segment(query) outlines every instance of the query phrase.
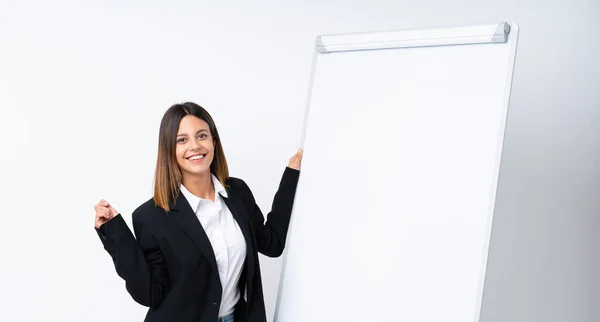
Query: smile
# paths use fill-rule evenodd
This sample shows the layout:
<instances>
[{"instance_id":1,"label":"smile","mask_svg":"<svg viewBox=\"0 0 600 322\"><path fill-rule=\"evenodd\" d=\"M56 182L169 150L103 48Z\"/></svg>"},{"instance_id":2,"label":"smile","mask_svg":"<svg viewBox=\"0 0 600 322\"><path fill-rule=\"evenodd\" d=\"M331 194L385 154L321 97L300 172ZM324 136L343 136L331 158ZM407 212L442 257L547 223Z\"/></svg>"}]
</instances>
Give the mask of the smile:
<instances>
[{"instance_id":1,"label":"smile","mask_svg":"<svg viewBox=\"0 0 600 322\"><path fill-rule=\"evenodd\" d=\"M194 155L186 158L188 160L193 161L200 160L204 158L206 154L196 154L198 155Z\"/></svg>"}]
</instances>

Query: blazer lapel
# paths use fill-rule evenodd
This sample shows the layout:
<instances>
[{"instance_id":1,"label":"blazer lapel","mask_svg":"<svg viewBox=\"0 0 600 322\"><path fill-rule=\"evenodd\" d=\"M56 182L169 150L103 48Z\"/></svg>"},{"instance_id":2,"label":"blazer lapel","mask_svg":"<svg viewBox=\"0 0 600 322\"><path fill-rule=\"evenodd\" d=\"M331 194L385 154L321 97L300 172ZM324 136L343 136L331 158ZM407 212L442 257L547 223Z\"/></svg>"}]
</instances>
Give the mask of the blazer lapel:
<instances>
[{"instance_id":1,"label":"blazer lapel","mask_svg":"<svg viewBox=\"0 0 600 322\"><path fill-rule=\"evenodd\" d=\"M210 242L206 233L191 207L181 192L173 205L171 214L175 215L175 220L192 240L208 260L215 272L218 272L215 255ZM252 279L254 275L254 265L255 265L253 245L252 240L249 215L241 199L234 195L229 194L228 197L222 197L241 230L246 242L247 252L245 264L247 269L247 276L246 281L248 289L248 299L252 292Z\"/></svg>"},{"instance_id":2,"label":"blazer lapel","mask_svg":"<svg viewBox=\"0 0 600 322\"><path fill-rule=\"evenodd\" d=\"M192 240L198 247L203 254L208 260L215 272L218 272L217 268L216 259L209 239L204 229L191 207L182 194L180 193L172 210L178 211L175 216L175 220L183 229Z\"/></svg>"},{"instance_id":3,"label":"blazer lapel","mask_svg":"<svg viewBox=\"0 0 600 322\"><path fill-rule=\"evenodd\" d=\"M244 236L246 242L247 248L247 252L246 259L247 271L248 295L249 297L252 289L252 279L254 272L254 266L253 245L250 230L250 224L249 215L243 203L239 197L230 194L228 198L223 198L226 204L240 228Z\"/></svg>"}]
</instances>

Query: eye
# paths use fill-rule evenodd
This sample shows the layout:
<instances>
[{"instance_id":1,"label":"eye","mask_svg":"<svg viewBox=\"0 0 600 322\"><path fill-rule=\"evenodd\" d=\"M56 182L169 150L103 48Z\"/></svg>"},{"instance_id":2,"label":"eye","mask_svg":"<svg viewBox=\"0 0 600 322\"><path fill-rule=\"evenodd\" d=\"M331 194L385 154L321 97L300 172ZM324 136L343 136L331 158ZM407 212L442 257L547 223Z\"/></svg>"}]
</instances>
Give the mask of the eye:
<instances>
[{"instance_id":1,"label":"eye","mask_svg":"<svg viewBox=\"0 0 600 322\"><path fill-rule=\"evenodd\" d=\"M204 133L201 133L199 136L199 138L203 139L208 137L208 135Z\"/></svg>"},{"instance_id":2,"label":"eye","mask_svg":"<svg viewBox=\"0 0 600 322\"><path fill-rule=\"evenodd\" d=\"M178 138L177 141L177 143L181 143L185 142L186 139L184 138Z\"/></svg>"}]
</instances>

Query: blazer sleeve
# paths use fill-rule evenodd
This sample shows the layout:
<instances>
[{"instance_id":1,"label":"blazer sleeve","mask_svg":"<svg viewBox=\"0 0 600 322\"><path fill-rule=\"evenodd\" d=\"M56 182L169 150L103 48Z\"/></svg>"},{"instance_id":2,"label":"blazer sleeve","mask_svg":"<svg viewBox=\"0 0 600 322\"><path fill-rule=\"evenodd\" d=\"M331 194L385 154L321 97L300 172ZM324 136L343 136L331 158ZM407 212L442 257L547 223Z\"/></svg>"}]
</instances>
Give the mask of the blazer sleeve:
<instances>
[{"instance_id":1,"label":"blazer sleeve","mask_svg":"<svg viewBox=\"0 0 600 322\"><path fill-rule=\"evenodd\" d=\"M274 198L270 212L268 213L266 223L263 213L257 204L253 195L250 189L244 181L240 180L245 191L245 203L249 211L257 242L257 250L264 255L271 257L277 257L281 255L284 249L298 182L300 171L286 167Z\"/></svg>"},{"instance_id":2,"label":"blazer sleeve","mask_svg":"<svg viewBox=\"0 0 600 322\"><path fill-rule=\"evenodd\" d=\"M105 249L111 256L117 273L126 283L126 288L134 300L140 304L149 307L157 307L165 296L168 288L168 275L165 260L156 241L134 212L132 217L134 230L137 240L136 239L120 214L116 216L96 229Z\"/></svg>"}]
</instances>

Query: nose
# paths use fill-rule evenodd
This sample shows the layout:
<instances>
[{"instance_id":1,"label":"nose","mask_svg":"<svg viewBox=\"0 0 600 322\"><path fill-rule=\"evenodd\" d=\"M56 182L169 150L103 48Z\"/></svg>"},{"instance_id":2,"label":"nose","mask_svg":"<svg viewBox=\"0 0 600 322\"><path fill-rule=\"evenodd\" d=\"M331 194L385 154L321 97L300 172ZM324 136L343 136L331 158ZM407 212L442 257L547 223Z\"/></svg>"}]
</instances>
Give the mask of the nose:
<instances>
[{"instance_id":1,"label":"nose","mask_svg":"<svg viewBox=\"0 0 600 322\"><path fill-rule=\"evenodd\" d=\"M199 150L201 146L199 142L196 140L190 140L190 149L193 150Z\"/></svg>"}]
</instances>

